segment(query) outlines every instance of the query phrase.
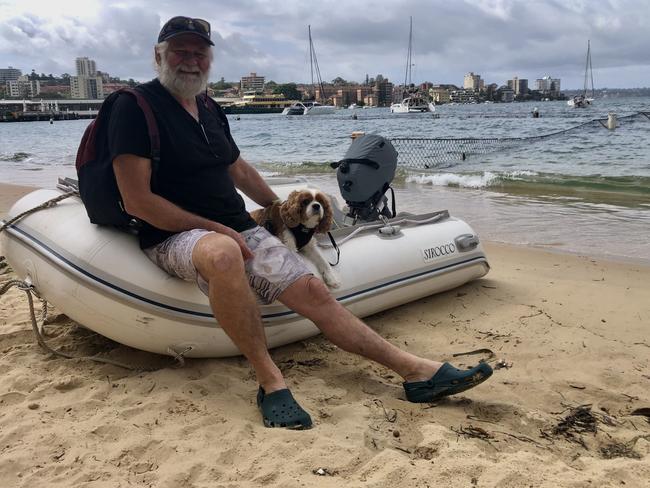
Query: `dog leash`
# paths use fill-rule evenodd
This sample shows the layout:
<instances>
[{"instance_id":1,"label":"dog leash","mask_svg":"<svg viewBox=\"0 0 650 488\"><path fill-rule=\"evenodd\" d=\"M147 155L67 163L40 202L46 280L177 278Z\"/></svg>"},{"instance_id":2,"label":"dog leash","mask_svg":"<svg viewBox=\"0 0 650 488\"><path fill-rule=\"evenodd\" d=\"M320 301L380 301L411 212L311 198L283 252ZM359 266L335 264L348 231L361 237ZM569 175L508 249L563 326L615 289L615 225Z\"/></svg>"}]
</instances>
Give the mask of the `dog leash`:
<instances>
[{"instance_id":1,"label":"dog leash","mask_svg":"<svg viewBox=\"0 0 650 488\"><path fill-rule=\"evenodd\" d=\"M328 235L333 247L336 251L337 255L337 258L335 263L328 263L332 266L337 266L340 260L340 250L336 242L331 233L328 230L327 235Z\"/></svg>"}]
</instances>

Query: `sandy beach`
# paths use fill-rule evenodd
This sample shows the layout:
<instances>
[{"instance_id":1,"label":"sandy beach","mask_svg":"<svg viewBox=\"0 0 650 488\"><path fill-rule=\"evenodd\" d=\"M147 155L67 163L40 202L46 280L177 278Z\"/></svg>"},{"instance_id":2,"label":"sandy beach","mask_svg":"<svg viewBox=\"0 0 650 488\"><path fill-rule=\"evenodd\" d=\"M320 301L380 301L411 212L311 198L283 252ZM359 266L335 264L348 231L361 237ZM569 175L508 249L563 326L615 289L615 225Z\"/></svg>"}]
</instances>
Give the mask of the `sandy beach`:
<instances>
[{"instance_id":1,"label":"sandy beach","mask_svg":"<svg viewBox=\"0 0 650 488\"><path fill-rule=\"evenodd\" d=\"M170 359L130 349L81 328L58 311L50 309L46 334L49 345L75 355L98 354L155 372L133 372L111 365L52 357L41 350L33 335L25 295L14 287L0 299L0 487L127 487L233 487L256 486L289 487L643 487L650 481L650 422L641 413L650 411L650 358L650 266L490 243L485 245L492 269L487 276L460 288L369 317L366 321L388 340L418 354L468 367L482 359L498 369L488 382L465 393L434 404L413 404L406 402L399 378L385 369L339 350L319 337L272 351L297 399L314 417L314 429L300 432L264 428L255 404L256 382L244 358L188 360L183 368L169 367ZM9 207L27 188L0 184L0 216L4 216ZM8 267L0 268L0 283L16 277ZM482 349L478 354L453 356Z\"/></svg>"}]
</instances>

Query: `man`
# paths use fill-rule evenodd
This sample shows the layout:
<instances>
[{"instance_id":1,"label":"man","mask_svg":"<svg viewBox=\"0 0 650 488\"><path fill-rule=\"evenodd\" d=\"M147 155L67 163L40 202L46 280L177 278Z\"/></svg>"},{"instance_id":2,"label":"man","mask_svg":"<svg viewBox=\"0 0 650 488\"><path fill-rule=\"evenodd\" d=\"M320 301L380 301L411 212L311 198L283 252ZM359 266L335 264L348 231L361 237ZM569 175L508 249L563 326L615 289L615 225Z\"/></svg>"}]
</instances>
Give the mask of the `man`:
<instances>
[{"instance_id":1,"label":"man","mask_svg":"<svg viewBox=\"0 0 650 488\"><path fill-rule=\"evenodd\" d=\"M159 165L152 171L149 141L144 116L132 97L122 95L114 105L109 126L109 143L116 177L126 211L144 222L139 234L141 248L152 260L169 273L187 280L195 280L208 299L217 321L253 367L260 385L257 400L265 425L271 427L310 428L311 417L294 400L278 367L274 364L268 351L255 293L268 303L277 300L314 322L329 340L344 350L364 356L393 370L405 379L406 398L414 402L427 402L471 388L491 375L492 369L486 364L464 371L402 351L382 338L337 302L320 279L314 277L298 257L252 220L237 189L262 206L269 206L277 197L254 168L244 160L231 136L226 117L202 95L205 90L212 61L210 25L202 19L175 17L162 26L154 52L158 78L141 86L154 111L159 128L161 156Z\"/></svg>"}]
</instances>

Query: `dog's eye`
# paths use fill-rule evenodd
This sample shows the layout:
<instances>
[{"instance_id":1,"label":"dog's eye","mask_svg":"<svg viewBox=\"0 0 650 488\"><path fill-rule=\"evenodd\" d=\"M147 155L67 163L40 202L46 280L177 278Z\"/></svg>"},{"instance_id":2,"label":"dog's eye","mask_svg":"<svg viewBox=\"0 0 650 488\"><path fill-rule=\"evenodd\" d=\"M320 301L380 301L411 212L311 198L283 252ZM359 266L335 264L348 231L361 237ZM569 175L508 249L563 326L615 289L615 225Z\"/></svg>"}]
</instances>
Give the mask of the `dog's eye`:
<instances>
[{"instance_id":1,"label":"dog's eye","mask_svg":"<svg viewBox=\"0 0 650 488\"><path fill-rule=\"evenodd\" d=\"M311 200L305 199L301 202L301 204L304 208L305 207L308 205L309 205L310 201Z\"/></svg>"}]
</instances>

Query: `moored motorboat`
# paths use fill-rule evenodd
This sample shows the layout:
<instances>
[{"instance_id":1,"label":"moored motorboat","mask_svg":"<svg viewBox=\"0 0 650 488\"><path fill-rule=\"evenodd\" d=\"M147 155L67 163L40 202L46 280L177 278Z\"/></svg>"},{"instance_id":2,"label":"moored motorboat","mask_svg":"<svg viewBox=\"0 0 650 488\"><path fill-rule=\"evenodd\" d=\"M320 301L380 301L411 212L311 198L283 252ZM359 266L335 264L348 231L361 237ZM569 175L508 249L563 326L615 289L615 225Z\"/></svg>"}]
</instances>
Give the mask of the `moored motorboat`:
<instances>
[{"instance_id":1,"label":"moored motorboat","mask_svg":"<svg viewBox=\"0 0 650 488\"><path fill-rule=\"evenodd\" d=\"M290 106L285 108L282 113L284 115L322 115L334 113L336 107L329 105L323 105L316 101L305 101L295 103Z\"/></svg>"},{"instance_id":2,"label":"moored motorboat","mask_svg":"<svg viewBox=\"0 0 650 488\"><path fill-rule=\"evenodd\" d=\"M304 115L305 109L305 105L301 102L297 102L286 108L282 111L282 115Z\"/></svg>"},{"instance_id":3,"label":"moored motorboat","mask_svg":"<svg viewBox=\"0 0 650 488\"><path fill-rule=\"evenodd\" d=\"M123 344L147 351L164 354L182 353L188 357L220 357L240 354L213 317L208 301L195 284L169 276L148 260L139 248L136 236L117 229L90 224L83 205L77 197L70 197L51 207L30 214L9 226L0 235L3 252L18 278L32 283L40 295L77 322L98 333ZM340 248L340 260L335 269L343 285L332 292L337 300L361 317L461 285L486 274L489 269L486 257L476 235L468 224L452 217L445 211L421 215L399 214L394 218L373 223L363 222L356 225L343 225L340 210L337 227L332 233ZM260 307L269 346L273 347L304 339L317 334L319 329L278 302ZM7 220L62 194L66 188L37 190L20 199L10 210ZM307 186L302 180L269 179L272 189L283 199L292 191ZM331 248L322 250L333 261L336 256ZM249 210L257 207L249 200L245 200Z\"/></svg>"},{"instance_id":4,"label":"moored motorboat","mask_svg":"<svg viewBox=\"0 0 650 488\"><path fill-rule=\"evenodd\" d=\"M390 112L396 114L435 112L435 107L433 103L429 101L424 97L414 93L410 96L403 99L401 103L393 103L390 107Z\"/></svg>"}]
</instances>

